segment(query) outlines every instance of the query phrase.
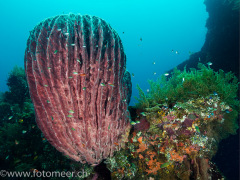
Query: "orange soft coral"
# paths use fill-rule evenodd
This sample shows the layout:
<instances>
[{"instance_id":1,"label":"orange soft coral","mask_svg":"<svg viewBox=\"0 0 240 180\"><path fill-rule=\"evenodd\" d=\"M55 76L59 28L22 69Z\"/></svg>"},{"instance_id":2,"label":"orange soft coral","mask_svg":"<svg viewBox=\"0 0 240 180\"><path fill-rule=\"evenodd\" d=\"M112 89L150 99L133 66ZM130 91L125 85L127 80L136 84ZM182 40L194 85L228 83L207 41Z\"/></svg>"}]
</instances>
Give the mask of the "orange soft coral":
<instances>
[{"instance_id":1,"label":"orange soft coral","mask_svg":"<svg viewBox=\"0 0 240 180\"><path fill-rule=\"evenodd\" d=\"M139 149L137 149L138 154L140 152L146 151L145 150L147 149L147 145L143 143L140 143L139 145Z\"/></svg>"},{"instance_id":2,"label":"orange soft coral","mask_svg":"<svg viewBox=\"0 0 240 180\"><path fill-rule=\"evenodd\" d=\"M158 163L156 159L153 160L152 156L151 158L147 163L149 169L146 170L146 171L149 175L151 173L155 175L157 174L157 172L160 168L161 163L159 161Z\"/></svg>"},{"instance_id":3,"label":"orange soft coral","mask_svg":"<svg viewBox=\"0 0 240 180\"><path fill-rule=\"evenodd\" d=\"M182 162L184 158L184 156L180 155L176 152L174 151L176 150L173 150L169 152L171 157L171 160L179 162Z\"/></svg>"},{"instance_id":4,"label":"orange soft coral","mask_svg":"<svg viewBox=\"0 0 240 180\"><path fill-rule=\"evenodd\" d=\"M190 146L188 147L187 147L184 149L186 153L190 155L191 154L196 152L198 151L194 148Z\"/></svg>"}]
</instances>

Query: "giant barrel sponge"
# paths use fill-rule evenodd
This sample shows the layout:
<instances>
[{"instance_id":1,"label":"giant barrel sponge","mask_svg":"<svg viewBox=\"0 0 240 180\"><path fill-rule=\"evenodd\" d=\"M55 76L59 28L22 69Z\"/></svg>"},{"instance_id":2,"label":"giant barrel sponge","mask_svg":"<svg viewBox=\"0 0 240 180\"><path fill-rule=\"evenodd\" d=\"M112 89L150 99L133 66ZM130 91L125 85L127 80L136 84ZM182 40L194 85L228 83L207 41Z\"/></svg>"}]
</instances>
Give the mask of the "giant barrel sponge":
<instances>
[{"instance_id":1,"label":"giant barrel sponge","mask_svg":"<svg viewBox=\"0 0 240 180\"><path fill-rule=\"evenodd\" d=\"M113 152L121 147L124 137L126 137L130 127L128 105L131 95L132 88L130 75L126 68L126 58L121 41L116 31L112 29L110 25L103 20L95 16L70 14L68 15L61 15L46 19L40 23L30 32L25 53L25 69L31 97L33 102L36 116L36 122L46 138L58 151L62 152L71 159L84 163L97 164L103 159L113 155Z\"/></svg>"}]
</instances>

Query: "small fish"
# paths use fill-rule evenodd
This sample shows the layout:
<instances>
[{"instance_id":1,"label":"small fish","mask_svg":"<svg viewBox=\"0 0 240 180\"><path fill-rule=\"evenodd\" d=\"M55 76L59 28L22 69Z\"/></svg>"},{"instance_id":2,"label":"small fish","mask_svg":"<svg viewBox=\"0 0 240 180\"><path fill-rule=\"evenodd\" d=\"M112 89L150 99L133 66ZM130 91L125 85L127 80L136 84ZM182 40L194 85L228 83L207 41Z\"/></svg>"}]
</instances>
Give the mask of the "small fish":
<instances>
[{"instance_id":1,"label":"small fish","mask_svg":"<svg viewBox=\"0 0 240 180\"><path fill-rule=\"evenodd\" d=\"M53 122L54 119L53 116L50 116Z\"/></svg>"},{"instance_id":2,"label":"small fish","mask_svg":"<svg viewBox=\"0 0 240 180\"><path fill-rule=\"evenodd\" d=\"M48 87L49 86L45 84L44 87Z\"/></svg>"},{"instance_id":3,"label":"small fish","mask_svg":"<svg viewBox=\"0 0 240 180\"><path fill-rule=\"evenodd\" d=\"M143 112L139 113L143 116L145 116L147 115Z\"/></svg>"},{"instance_id":4,"label":"small fish","mask_svg":"<svg viewBox=\"0 0 240 180\"><path fill-rule=\"evenodd\" d=\"M156 75L156 72L152 73L155 75Z\"/></svg>"},{"instance_id":5,"label":"small fish","mask_svg":"<svg viewBox=\"0 0 240 180\"><path fill-rule=\"evenodd\" d=\"M70 76L67 78L71 78L70 79L74 77Z\"/></svg>"},{"instance_id":6,"label":"small fish","mask_svg":"<svg viewBox=\"0 0 240 180\"><path fill-rule=\"evenodd\" d=\"M140 137L136 140L140 143L142 143L142 137Z\"/></svg>"},{"instance_id":7,"label":"small fish","mask_svg":"<svg viewBox=\"0 0 240 180\"><path fill-rule=\"evenodd\" d=\"M8 155L5 159L7 160L9 157Z\"/></svg>"},{"instance_id":8,"label":"small fish","mask_svg":"<svg viewBox=\"0 0 240 180\"><path fill-rule=\"evenodd\" d=\"M70 110L69 113L74 113L74 111L72 110Z\"/></svg>"},{"instance_id":9,"label":"small fish","mask_svg":"<svg viewBox=\"0 0 240 180\"><path fill-rule=\"evenodd\" d=\"M230 113L230 112L227 108L225 111L226 113Z\"/></svg>"},{"instance_id":10,"label":"small fish","mask_svg":"<svg viewBox=\"0 0 240 180\"><path fill-rule=\"evenodd\" d=\"M76 131L74 130L76 129L72 128L73 131Z\"/></svg>"},{"instance_id":11,"label":"small fish","mask_svg":"<svg viewBox=\"0 0 240 180\"><path fill-rule=\"evenodd\" d=\"M106 86L104 83L99 84L103 87Z\"/></svg>"},{"instance_id":12,"label":"small fish","mask_svg":"<svg viewBox=\"0 0 240 180\"><path fill-rule=\"evenodd\" d=\"M209 99L213 99L210 95Z\"/></svg>"},{"instance_id":13,"label":"small fish","mask_svg":"<svg viewBox=\"0 0 240 180\"><path fill-rule=\"evenodd\" d=\"M183 78L182 81L183 82L186 80Z\"/></svg>"},{"instance_id":14,"label":"small fish","mask_svg":"<svg viewBox=\"0 0 240 180\"><path fill-rule=\"evenodd\" d=\"M55 49L54 54L57 54L58 50L56 50Z\"/></svg>"},{"instance_id":15,"label":"small fish","mask_svg":"<svg viewBox=\"0 0 240 180\"><path fill-rule=\"evenodd\" d=\"M161 166L159 167L164 168L168 166L169 166L170 162L165 163L161 164Z\"/></svg>"},{"instance_id":16,"label":"small fish","mask_svg":"<svg viewBox=\"0 0 240 180\"><path fill-rule=\"evenodd\" d=\"M25 130L23 130L22 133L24 134L28 131Z\"/></svg>"},{"instance_id":17,"label":"small fish","mask_svg":"<svg viewBox=\"0 0 240 180\"><path fill-rule=\"evenodd\" d=\"M49 70L52 68L48 67Z\"/></svg>"},{"instance_id":18,"label":"small fish","mask_svg":"<svg viewBox=\"0 0 240 180\"><path fill-rule=\"evenodd\" d=\"M218 95L217 92L214 91L213 93L215 96Z\"/></svg>"},{"instance_id":19,"label":"small fish","mask_svg":"<svg viewBox=\"0 0 240 180\"><path fill-rule=\"evenodd\" d=\"M7 119L10 120L14 117L12 116L11 116Z\"/></svg>"},{"instance_id":20,"label":"small fish","mask_svg":"<svg viewBox=\"0 0 240 180\"><path fill-rule=\"evenodd\" d=\"M124 32L123 33L124 35Z\"/></svg>"},{"instance_id":21,"label":"small fish","mask_svg":"<svg viewBox=\"0 0 240 180\"><path fill-rule=\"evenodd\" d=\"M36 156L32 159L35 160L39 157L37 156Z\"/></svg>"},{"instance_id":22,"label":"small fish","mask_svg":"<svg viewBox=\"0 0 240 180\"><path fill-rule=\"evenodd\" d=\"M82 143L82 146L85 147L85 144Z\"/></svg>"},{"instance_id":23,"label":"small fish","mask_svg":"<svg viewBox=\"0 0 240 180\"><path fill-rule=\"evenodd\" d=\"M166 73L163 75L168 76L169 76L169 73Z\"/></svg>"},{"instance_id":24,"label":"small fish","mask_svg":"<svg viewBox=\"0 0 240 180\"><path fill-rule=\"evenodd\" d=\"M207 65L211 66L212 64L212 62L208 62Z\"/></svg>"},{"instance_id":25,"label":"small fish","mask_svg":"<svg viewBox=\"0 0 240 180\"><path fill-rule=\"evenodd\" d=\"M171 52L173 53L174 51L172 48Z\"/></svg>"},{"instance_id":26,"label":"small fish","mask_svg":"<svg viewBox=\"0 0 240 180\"><path fill-rule=\"evenodd\" d=\"M128 100L124 99L123 98L123 102L126 102Z\"/></svg>"},{"instance_id":27,"label":"small fish","mask_svg":"<svg viewBox=\"0 0 240 180\"><path fill-rule=\"evenodd\" d=\"M71 46L75 46L75 44L71 44Z\"/></svg>"},{"instance_id":28,"label":"small fish","mask_svg":"<svg viewBox=\"0 0 240 180\"><path fill-rule=\"evenodd\" d=\"M57 29L57 31L61 31L61 29Z\"/></svg>"},{"instance_id":29,"label":"small fish","mask_svg":"<svg viewBox=\"0 0 240 180\"><path fill-rule=\"evenodd\" d=\"M198 134L199 132L200 134L200 130L198 126L195 126L195 128Z\"/></svg>"},{"instance_id":30,"label":"small fish","mask_svg":"<svg viewBox=\"0 0 240 180\"><path fill-rule=\"evenodd\" d=\"M154 65L157 63L153 62L153 66Z\"/></svg>"},{"instance_id":31,"label":"small fish","mask_svg":"<svg viewBox=\"0 0 240 180\"><path fill-rule=\"evenodd\" d=\"M25 154L21 157L31 157L33 155L31 154Z\"/></svg>"},{"instance_id":32,"label":"small fish","mask_svg":"<svg viewBox=\"0 0 240 180\"><path fill-rule=\"evenodd\" d=\"M135 125L137 124L133 121L131 121L130 123L131 125Z\"/></svg>"},{"instance_id":33,"label":"small fish","mask_svg":"<svg viewBox=\"0 0 240 180\"><path fill-rule=\"evenodd\" d=\"M95 46L98 47L98 45Z\"/></svg>"},{"instance_id":34,"label":"small fish","mask_svg":"<svg viewBox=\"0 0 240 180\"><path fill-rule=\"evenodd\" d=\"M75 75L79 74L77 72L73 72L74 76Z\"/></svg>"},{"instance_id":35,"label":"small fish","mask_svg":"<svg viewBox=\"0 0 240 180\"><path fill-rule=\"evenodd\" d=\"M83 90L86 90L86 87L83 87Z\"/></svg>"},{"instance_id":36,"label":"small fish","mask_svg":"<svg viewBox=\"0 0 240 180\"><path fill-rule=\"evenodd\" d=\"M201 58L199 56L199 61L201 61Z\"/></svg>"},{"instance_id":37,"label":"small fish","mask_svg":"<svg viewBox=\"0 0 240 180\"><path fill-rule=\"evenodd\" d=\"M141 135L141 131L140 130L137 134L137 136L140 136Z\"/></svg>"},{"instance_id":38,"label":"small fish","mask_svg":"<svg viewBox=\"0 0 240 180\"><path fill-rule=\"evenodd\" d=\"M19 143L19 141L15 140L15 144L18 145Z\"/></svg>"},{"instance_id":39,"label":"small fish","mask_svg":"<svg viewBox=\"0 0 240 180\"><path fill-rule=\"evenodd\" d=\"M86 75L87 74L83 73L78 75L82 76L80 77L85 77Z\"/></svg>"},{"instance_id":40,"label":"small fish","mask_svg":"<svg viewBox=\"0 0 240 180\"><path fill-rule=\"evenodd\" d=\"M49 99L48 101L47 99L47 103L50 103Z\"/></svg>"},{"instance_id":41,"label":"small fish","mask_svg":"<svg viewBox=\"0 0 240 180\"><path fill-rule=\"evenodd\" d=\"M134 77L134 73L132 73L132 77Z\"/></svg>"},{"instance_id":42,"label":"small fish","mask_svg":"<svg viewBox=\"0 0 240 180\"><path fill-rule=\"evenodd\" d=\"M19 119L18 123L19 121L19 123L23 123L23 119Z\"/></svg>"},{"instance_id":43,"label":"small fish","mask_svg":"<svg viewBox=\"0 0 240 180\"><path fill-rule=\"evenodd\" d=\"M110 83L107 84L110 85L112 87L114 87L114 84Z\"/></svg>"},{"instance_id":44,"label":"small fish","mask_svg":"<svg viewBox=\"0 0 240 180\"><path fill-rule=\"evenodd\" d=\"M32 125L32 129L36 128L35 127L35 125Z\"/></svg>"},{"instance_id":45,"label":"small fish","mask_svg":"<svg viewBox=\"0 0 240 180\"><path fill-rule=\"evenodd\" d=\"M82 47L85 48L87 46L83 45Z\"/></svg>"},{"instance_id":46,"label":"small fish","mask_svg":"<svg viewBox=\"0 0 240 180\"><path fill-rule=\"evenodd\" d=\"M68 33L63 33L67 36L70 34Z\"/></svg>"},{"instance_id":47,"label":"small fish","mask_svg":"<svg viewBox=\"0 0 240 180\"><path fill-rule=\"evenodd\" d=\"M111 67L110 69L107 70L112 71Z\"/></svg>"},{"instance_id":48,"label":"small fish","mask_svg":"<svg viewBox=\"0 0 240 180\"><path fill-rule=\"evenodd\" d=\"M141 121L136 121L136 124L139 124L140 122Z\"/></svg>"},{"instance_id":49,"label":"small fish","mask_svg":"<svg viewBox=\"0 0 240 180\"><path fill-rule=\"evenodd\" d=\"M77 61L78 62L81 64L81 62L78 58Z\"/></svg>"},{"instance_id":50,"label":"small fish","mask_svg":"<svg viewBox=\"0 0 240 180\"><path fill-rule=\"evenodd\" d=\"M177 51L174 53L179 54L179 52Z\"/></svg>"},{"instance_id":51,"label":"small fish","mask_svg":"<svg viewBox=\"0 0 240 180\"><path fill-rule=\"evenodd\" d=\"M142 41L142 38L140 38L140 41Z\"/></svg>"},{"instance_id":52,"label":"small fish","mask_svg":"<svg viewBox=\"0 0 240 180\"><path fill-rule=\"evenodd\" d=\"M73 117L73 116L69 114L67 117Z\"/></svg>"},{"instance_id":53,"label":"small fish","mask_svg":"<svg viewBox=\"0 0 240 180\"><path fill-rule=\"evenodd\" d=\"M16 164L22 161L20 159L16 159L15 161L14 159L14 164Z\"/></svg>"},{"instance_id":54,"label":"small fish","mask_svg":"<svg viewBox=\"0 0 240 180\"><path fill-rule=\"evenodd\" d=\"M147 89L147 92L149 92L149 89Z\"/></svg>"},{"instance_id":55,"label":"small fish","mask_svg":"<svg viewBox=\"0 0 240 180\"><path fill-rule=\"evenodd\" d=\"M114 144L118 146L119 144L115 142Z\"/></svg>"},{"instance_id":56,"label":"small fish","mask_svg":"<svg viewBox=\"0 0 240 180\"><path fill-rule=\"evenodd\" d=\"M108 129L110 129L110 125L109 124Z\"/></svg>"}]
</instances>

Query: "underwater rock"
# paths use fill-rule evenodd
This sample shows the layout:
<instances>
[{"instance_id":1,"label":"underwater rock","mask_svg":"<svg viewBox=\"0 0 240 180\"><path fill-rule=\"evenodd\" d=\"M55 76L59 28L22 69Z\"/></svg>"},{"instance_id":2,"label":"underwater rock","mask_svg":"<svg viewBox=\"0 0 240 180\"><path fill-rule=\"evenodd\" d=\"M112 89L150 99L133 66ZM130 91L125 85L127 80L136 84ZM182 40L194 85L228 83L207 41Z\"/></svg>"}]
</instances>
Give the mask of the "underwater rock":
<instances>
[{"instance_id":1,"label":"underwater rock","mask_svg":"<svg viewBox=\"0 0 240 180\"><path fill-rule=\"evenodd\" d=\"M141 131L145 131L149 129L150 125L150 123L145 119L147 118L141 118L140 121L140 123L139 123L134 126L134 130L137 132Z\"/></svg>"},{"instance_id":2,"label":"underwater rock","mask_svg":"<svg viewBox=\"0 0 240 180\"><path fill-rule=\"evenodd\" d=\"M192 127L193 121L193 120L187 118L183 121L185 122L182 122L182 127Z\"/></svg>"},{"instance_id":3,"label":"underwater rock","mask_svg":"<svg viewBox=\"0 0 240 180\"><path fill-rule=\"evenodd\" d=\"M35 111L37 124L49 142L58 150L73 160L93 164L98 164L103 159L113 155L113 151L120 149L122 137L130 129L128 106L131 95L131 78L129 73L126 69L126 58L120 38L116 32L110 25L103 20L95 16L70 14L68 15L61 15L49 18L41 22L30 32L25 53L25 69L31 97L33 102Z\"/></svg>"}]
</instances>

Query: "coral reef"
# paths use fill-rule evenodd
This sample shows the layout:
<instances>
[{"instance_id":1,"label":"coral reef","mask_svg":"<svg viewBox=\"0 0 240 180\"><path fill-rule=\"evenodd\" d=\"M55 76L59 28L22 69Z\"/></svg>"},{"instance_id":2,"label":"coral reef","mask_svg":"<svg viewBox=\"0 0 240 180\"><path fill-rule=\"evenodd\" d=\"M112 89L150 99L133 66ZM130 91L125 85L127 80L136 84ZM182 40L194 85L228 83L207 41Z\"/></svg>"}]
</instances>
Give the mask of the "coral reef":
<instances>
[{"instance_id":1,"label":"coral reef","mask_svg":"<svg viewBox=\"0 0 240 180\"><path fill-rule=\"evenodd\" d=\"M68 14L70 15L61 15L49 18L38 24L30 33L25 54L25 68L30 91L31 98L33 102L36 115L36 120L39 127L48 141L58 150L75 161L86 162L93 164L98 164L103 159L113 155L114 151L120 149L124 135L128 133L130 125L129 120L129 113L127 109L131 94L131 80L129 72L126 69L126 58L121 41L117 33L103 20L94 16Z\"/></svg>"},{"instance_id":2,"label":"coral reef","mask_svg":"<svg viewBox=\"0 0 240 180\"><path fill-rule=\"evenodd\" d=\"M185 66L189 69L190 68L196 68L199 62L204 63L212 62L212 68L217 72L220 68L226 72L232 71L239 79L239 24L239 12L240 4L239 0L205 0L204 3L209 16L206 23L207 33L204 44L200 51L190 55L189 59L188 59L177 66L178 69L183 70ZM218 168L225 174L228 179L239 179L239 149L233 148L234 147L239 147L239 129L236 135L231 136L222 143L220 145L218 152L214 158L214 162L217 163ZM231 153L231 157L227 156ZM240 95L240 91L238 94Z\"/></svg>"},{"instance_id":3,"label":"coral reef","mask_svg":"<svg viewBox=\"0 0 240 180\"><path fill-rule=\"evenodd\" d=\"M156 82L150 81L151 89L146 95L139 87L140 94L139 103L135 106L139 110L134 120L131 124L134 125L133 130L129 137L129 141L124 149L116 153L114 157L108 159L106 163L111 171L113 178L138 179L150 178L155 179L199 179L203 180L215 177L221 177L214 166L210 161L217 151L218 144L222 139L226 138L231 134L235 134L238 127L237 121L239 108L239 100L237 99L238 83L237 78L231 73L225 73L221 70L215 72L209 67L199 64L199 69L192 69L188 73L186 70L182 71L175 69L170 78L163 76ZM146 121L151 125L147 125Z\"/></svg>"}]
</instances>

